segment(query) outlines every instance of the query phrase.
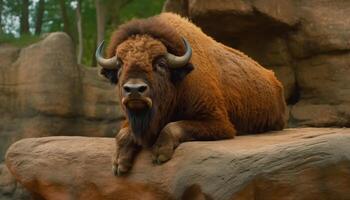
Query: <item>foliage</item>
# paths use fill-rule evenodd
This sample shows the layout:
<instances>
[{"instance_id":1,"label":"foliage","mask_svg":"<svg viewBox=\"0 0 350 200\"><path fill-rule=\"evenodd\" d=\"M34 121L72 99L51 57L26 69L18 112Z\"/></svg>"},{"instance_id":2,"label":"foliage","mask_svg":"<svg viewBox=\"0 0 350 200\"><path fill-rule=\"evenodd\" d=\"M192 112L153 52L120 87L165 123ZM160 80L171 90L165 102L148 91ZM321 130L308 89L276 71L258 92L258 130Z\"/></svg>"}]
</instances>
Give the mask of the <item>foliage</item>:
<instances>
[{"instance_id":1,"label":"foliage","mask_svg":"<svg viewBox=\"0 0 350 200\"><path fill-rule=\"evenodd\" d=\"M20 5L19 1L3 0L2 1L2 8L0 8L1 12L0 14L2 19L2 22L1 27L5 32L6 33L13 35L18 35L19 31L19 23L20 9Z\"/></svg>"},{"instance_id":2,"label":"foliage","mask_svg":"<svg viewBox=\"0 0 350 200\"><path fill-rule=\"evenodd\" d=\"M166 0L151 0L153 1L147 0L132 0L132 1L120 9L119 14L115 17L117 18L113 21L116 23L111 25L113 26L108 27L107 32L107 36L108 36L116 29L118 25L123 24L123 23L132 19L139 18L144 18L158 14L161 10L164 2Z\"/></svg>"},{"instance_id":3,"label":"foliage","mask_svg":"<svg viewBox=\"0 0 350 200\"><path fill-rule=\"evenodd\" d=\"M120 22L124 22L129 20L133 18L144 18L160 13L161 10L164 2L164 0L151 0L153 1L147 0L136 0L132 1L119 11L121 12L120 13L119 18Z\"/></svg>"},{"instance_id":4,"label":"foliage","mask_svg":"<svg viewBox=\"0 0 350 200\"><path fill-rule=\"evenodd\" d=\"M41 39L40 38L39 36L31 35L23 35L19 38L14 37L11 35L5 34L1 34L0 37L0 44L3 43L9 43L15 46L20 47L24 47L36 42L37 42Z\"/></svg>"},{"instance_id":5,"label":"foliage","mask_svg":"<svg viewBox=\"0 0 350 200\"><path fill-rule=\"evenodd\" d=\"M0 29L0 43L12 43L18 46L24 46L37 41L41 38L34 35L35 30L36 11L38 4L38 0L29 0L29 15L30 35L20 35L21 1L5 0L0 0L2 4L0 8L1 24L1 28L4 32L2 35ZM117 27L119 25L133 18L145 18L160 13L165 0L103 0L102 2L107 8L105 38L109 38L111 34ZM97 38L97 26L95 0L81 0L83 46L84 48L82 62L85 65L91 65L93 62L93 57L96 46ZM58 0L45 0L45 9L42 21L42 34L58 31L63 31L63 22L61 8ZM65 3L67 13L69 20L69 25L74 42L77 43L77 39L78 35L77 31L76 16L77 0L66 0Z\"/></svg>"},{"instance_id":6,"label":"foliage","mask_svg":"<svg viewBox=\"0 0 350 200\"><path fill-rule=\"evenodd\" d=\"M96 30L97 29L96 22L96 14L94 2L93 0L83 0L82 3L82 29L86 31L83 32L83 40L84 52L83 56L82 63L86 65L93 65L93 61L94 51L96 47L96 43L97 39L96 40L97 35Z\"/></svg>"},{"instance_id":7,"label":"foliage","mask_svg":"<svg viewBox=\"0 0 350 200\"><path fill-rule=\"evenodd\" d=\"M44 15L42 28L43 32L47 32L46 33L50 32L63 31L63 24L61 20L61 14L60 7L57 0L46 0L45 10Z\"/></svg>"}]
</instances>

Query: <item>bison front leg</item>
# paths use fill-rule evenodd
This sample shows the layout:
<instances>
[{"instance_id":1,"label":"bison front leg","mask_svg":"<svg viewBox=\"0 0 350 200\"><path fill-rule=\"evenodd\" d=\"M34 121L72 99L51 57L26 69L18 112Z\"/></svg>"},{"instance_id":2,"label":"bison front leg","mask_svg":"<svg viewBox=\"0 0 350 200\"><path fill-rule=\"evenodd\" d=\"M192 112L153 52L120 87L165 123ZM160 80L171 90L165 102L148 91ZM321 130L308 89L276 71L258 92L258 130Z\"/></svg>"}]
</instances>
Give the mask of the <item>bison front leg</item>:
<instances>
[{"instance_id":1,"label":"bison front leg","mask_svg":"<svg viewBox=\"0 0 350 200\"><path fill-rule=\"evenodd\" d=\"M176 147L182 142L198 140L206 141L211 140L216 140L232 138L236 135L236 131L233 126L230 122L224 122L216 120L214 121L188 121L184 120L184 121L171 122L164 127L161 132L155 144L154 144L152 152L153 156L153 162L160 164L165 162L169 160L172 156Z\"/></svg>"},{"instance_id":2,"label":"bison front leg","mask_svg":"<svg viewBox=\"0 0 350 200\"><path fill-rule=\"evenodd\" d=\"M140 146L137 145L134 140L131 130L127 127L120 130L116 137L116 151L114 156L113 157L113 164L112 168L114 173L114 175L119 176L123 175L131 169L133 162L135 156L140 149Z\"/></svg>"}]
</instances>

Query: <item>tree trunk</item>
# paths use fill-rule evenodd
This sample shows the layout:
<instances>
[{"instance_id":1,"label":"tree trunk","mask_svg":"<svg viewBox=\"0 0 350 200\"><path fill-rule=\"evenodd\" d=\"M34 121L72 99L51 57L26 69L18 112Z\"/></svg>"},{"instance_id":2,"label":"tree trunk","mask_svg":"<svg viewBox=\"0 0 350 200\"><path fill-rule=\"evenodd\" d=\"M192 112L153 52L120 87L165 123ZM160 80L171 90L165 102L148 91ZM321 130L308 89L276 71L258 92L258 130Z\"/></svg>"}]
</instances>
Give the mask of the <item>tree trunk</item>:
<instances>
[{"instance_id":1,"label":"tree trunk","mask_svg":"<svg viewBox=\"0 0 350 200\"><path fill-rule=\"evenodd\" d=\"M92 55L91 66L97 66L97 61L95 55L95 50L97 47L96 43L97 45L97 38L94 39L94 44L95 44L93 49L95 49L90 53L92 53L91 57Z\"/></svg>"},{"instance_id":2,"label":"tree trunk","mask_svg":"<svg viewBox=\"0 0 350 200\"><path fill-rule=\"evenodd\" d=\"M113 6L109 6L108 9L107 14L108 12L108 25L117 26L120 22L118 17L120 9L122 8L131 2L133 1L131 0L120 0L116 1L113 1ZM111 3L110 1L108 5Z\"/></svg>"},{"instance_id":3,"label":"tree trunk","mask_svg":"<svg viewBox=\"0 0 350 200\"><path fill-rule=\"evenodd\" d=\"M63 28L64 32L66 32L73 40L73 35L70 29L70 25L68 16L66 7L65 2L65 0L59 0L61 10L61 14L63 23Z\"/></svg>"},{"instance_id":4,"label":"tree trunk","mask_svg":"<svg viewBox=\"0 0 350 200\"><path fill-rule=\"evenodd\" d=\"M99 44L104 38L105 31L106 19L106 6L103 2L102 0L95 0L96 13L97 21L97 44Z\"/></svg>"},{"instance_id":5,"label":"tree trunk","mask_svg":"<svg viewBox=\"0 0 350 200\"><path fill-rule=\"evenodd\" d=\"M0 34L4 33L3 32L2 16L3 12L3 0L0 0Z\"/></svg>"},{"instance_id":6,"label":"tree trunk","mask_svg":"<svg viewBox=\"0 0 350 200\"><path fill-rule=\"evenodd\" d=\"M39 0L37 10L36 16L35 31L35 35L40 35L41 33L42 24L43 20L43 17L45 9L45 0Z\"/></svg>"},{"instance_id":7,"label":"tree trunk","mask_svg":"<svg viewBox=\"0 0 350 200\"><path fill-rule=\"evenodd\" d=\"M81 10L81 0L78 0L77 3L76 14L77 22L78 40L78 53L77 60L78 64L81 64L82 60L83 52L83 36L82 27Z\"/></svg>"},{"instance_id":8,"label":"tree trunk","mask_svg":"<svg viewBox=\"0 0 350 200\"><path fill-rule=\"evenodd\" d=\"M29 34L29 20L28 22L29 14L29 0L22 0L21 18L20 21L20 34L22 35Z\"/></svg>"},{"instance_id":9,"label":"tree trunk","mask_svg":"<svg viewBox=\"0 0 350 200\"><path fill-rule=\"evenodd\" d=\"M107 19L107 7L103 0L95 0L96 13L97 21L97 38L96 45L97 45L103 40L104 40L105 31ZM108 3L114 3L112 4L114 5L109 7L114 9L112 10L111 11L110 9L109 14L112 15L112 19L116 19L116 13L118 13L119 9L128 3L132 1L133 0L119 0L117 1L111 1ZM93 59L93 64L97 62L95 61L97 60ZM110 15L109 18L111 17Z\"/></svg>"}]
</instances>

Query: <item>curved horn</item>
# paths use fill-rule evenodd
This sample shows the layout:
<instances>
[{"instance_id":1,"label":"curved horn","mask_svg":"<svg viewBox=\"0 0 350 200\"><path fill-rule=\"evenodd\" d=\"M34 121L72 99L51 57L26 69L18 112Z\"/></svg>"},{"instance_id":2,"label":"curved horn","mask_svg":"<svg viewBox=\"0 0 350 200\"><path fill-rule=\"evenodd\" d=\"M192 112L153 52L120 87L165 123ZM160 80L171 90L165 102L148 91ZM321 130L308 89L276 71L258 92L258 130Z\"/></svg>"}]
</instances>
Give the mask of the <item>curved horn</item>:
<instances>
[{"instance_id":1,"label":"curved horn","mask_svg":"<svg viewBox=\"0 0 350 200\"><path fill-rule=\"evenodd\" d=\"M182 38L185 45L186 51L186 53L182 56L176 56L172 54L168 53L165 56L168 61L169 67L174 69L176 68L180 68L186 65L189 61L191 57L192 53L192 49L190 45L186 39L184 38Z\"/></svg>"},{"instance_id":2,"label":"curved horn","mask_svg":"<svg viewBox=\"0 0 350 200\"><path fill-rule=\"evenodd\" d=\"M104 39L99 45L97 49L96 50L95 56L98 64L102 67L106 69L114 69L118 68L119 64L119 62L116 55L113 57L108 59L104 58L103 59L102 53L104 45Z\"/></svg>"}]
</instances>

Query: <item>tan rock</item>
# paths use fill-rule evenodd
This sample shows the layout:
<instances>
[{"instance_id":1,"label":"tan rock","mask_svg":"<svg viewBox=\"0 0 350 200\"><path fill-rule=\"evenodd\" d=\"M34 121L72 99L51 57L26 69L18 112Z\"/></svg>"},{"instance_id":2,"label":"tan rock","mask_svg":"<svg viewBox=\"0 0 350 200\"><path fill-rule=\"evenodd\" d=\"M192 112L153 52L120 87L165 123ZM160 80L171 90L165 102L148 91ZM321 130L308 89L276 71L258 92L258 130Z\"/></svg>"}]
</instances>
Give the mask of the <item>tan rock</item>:
<instances>
[{"instance_id":1,"label":"tan rock","mask_svg":"<svg viewBox=\"0 0 350 200\"><path fill-rule=\"evenodd\" d=\"M119 111L119 105L114 87L103 78L98 76L98 69L81 66L76 63L76 59L74 45L70 38L64 33L51 33L37 43L21 49L7 45L0 45L0 163L3 159L3 156L9 145L19 139L27 137L35 137L55 135L112 136L119 126L119 122L123 117Z\"/></svg>"},{"instance_id":2,"label":"tan rock","mask_svg":"<svg viewBox=\"0 0 350 200\"><path fill-rule=\"evenodd\" d=\"M11 200L16 199L21 200L30 199L30 194L27 190L23 188L23 186L18 183L9 171L5 164L1 163L0 166L0 199L3 200Z\"/></svg>"},{"instance_id":3,"label":"tan rock","mask_svg":"<svg viewBox=\"0 0 350 200\"><path fill-rule=\"evenodd\" d=\"M190 142L181 144L176 150L173 158L168 162L160 166L152 164L150 152L145 150L138 156L130 175L123 177L113 177L111 169L111 159L115 146L115 140L104 138L70 137L50 137L26 139L17 142L10 147L7 153L6 161L7 165L18 181L31 191L48 200L61 199L121 199L121 194L135 194L130 199L137 199L141 195L145 197L155 197L158 190L170 193L175 199L179 199L186 190L194 185L200 186L204 193L214 199L308 199L350 199L350 129L322 128L324 129L305 128L303 129L287 129L283 131L257 135L245 136L240 136L232 140L205 142Z\"/></svg>"},{"instance_id":4,"label":"tan rock","mask_svg":"<svg viewBox=\"0 0 350 200\"><path fill-rule=\"evenodd\" d=\"M302 60L297 63L296 74L296 78L301 90L301 98L307 100L312 103L317 104L327 104L338 105L344 103L350 103L350 57L350 53L339 53L341 54L328 55L324 55L314 56L311 58Z\"/></svg>"},{"instance_id":5,"label":"tan rock","mask_svg":"<svg viewBox=\"0 0 350 200\"><path fill-rule=\"evenodd\" d=\"M301 19L302 19L298 30L292 33L289 42L293 56L300 58L308 57L319 54L332 54L332 52L346 51L350 51L350 42L348 39L350 36L350 20L348 16L350 12L350 1L317 0L303 0L298 3L297 8L298 6L297 12Z\"/></svg>"},{"instance_id":6,"label":"tan rock","mask_svg":"<svg viewBox=\"0 0 350 200\"><path fill-rule=\"evenodd\" d=\"M278 0L255 0L257 1L252 1L253 6L256 11L261 13L279 22L285 24L289 26L294 26L297 22L298 24L299 17L296 13L296 5L295 1L291 0L286 0L282 1Z\"/></svg>"},{"instance_id":7,"label":"tan rock","mask_svg":"<svg viewBox=\"0 0 350 200\"><path fill-rule=\"evenodd\" d=\"M188 17L201 27L210 35L217 36L225 36L225 34L229 34L233 37L235 37L237 33L247 33L248 29L261 28L267 28L283 26L289 27L296 25L298 21L298 17L295 13L295 2L288 0L283 1L273 0L258 0L254 1L232 0L209 1L205 0L182 1L174 0L167 0L164 6L164 11L169 11L178 13ZM217 37L215 37L221 39L223 38Z\"/></svg>"},{"instance_id":8,"label":"tan rock","mask_svg":"<svg viewBox=\"0 0 350 200\"><path fill-rule=\"evenodd\" d=\"M0 44L0 69L3 70L9 65L17 59L20 49L17 47L7 44Z\"/></svg>"},{"instance_id":9,"label":"tan rock","mask_svg":"<svg viewBox=\"0 0 350 200\"><path fill-rule=\"evenodd\" d=\"M333 126L337 126L344 127L350 125L350 104L343 104L338 106L325 104L313 104L302 101L295 104L297 105L292 106L290 115L292 120L290 120L291 126L313 126L318 127Z\"/></svg>"}]
</instances>

